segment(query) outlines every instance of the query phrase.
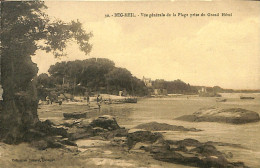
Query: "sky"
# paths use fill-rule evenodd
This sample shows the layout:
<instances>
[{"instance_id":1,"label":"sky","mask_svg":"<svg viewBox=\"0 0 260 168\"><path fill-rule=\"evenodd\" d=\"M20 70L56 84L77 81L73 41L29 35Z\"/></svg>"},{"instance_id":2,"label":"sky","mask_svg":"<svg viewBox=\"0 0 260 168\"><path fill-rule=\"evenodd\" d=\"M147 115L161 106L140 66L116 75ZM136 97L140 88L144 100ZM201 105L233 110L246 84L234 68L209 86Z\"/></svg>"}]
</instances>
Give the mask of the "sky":
<instances>
[{"instance_id":1,"label":"sky","mask_svg":"<svg viewBox=\"0 0 260 168\"><path fill-rule=\"evenodd\" d=\"M88 32L92 32L94 36L91 38L90 42L93 46L92 52L87 55L80 51L75 43L70 43L66 49L68 56L56 60L52 54L39 51L33 57L33 61L36 62L39 68L39 73L46 73L51 65L61 61L80 60L86 59L94 57L99 58L108 58L115 62L116 66L126 68L136 77L141 78L144 76L153 80L158 79L164 79L169 81L179 79L192 85L219 86L224 88L241 89L260 89L260 3L255 1L200 2L88 2L80 1L74 2L49 1L45 4L49 7L46 11L51 17L67 21L80 19L78 20L83 23L83 28ZM189 17L142 17L141 13L151 14L152 13L176 13L191 14L195 13L199 14L204 13L206 16ZM113 17L105 18L105 14L122 13L126 13L130 12L134 13L138 16L134 18L118 17ZM207 16L208 14L232 13L232 16Z\"/></svg>"}]
</instances>

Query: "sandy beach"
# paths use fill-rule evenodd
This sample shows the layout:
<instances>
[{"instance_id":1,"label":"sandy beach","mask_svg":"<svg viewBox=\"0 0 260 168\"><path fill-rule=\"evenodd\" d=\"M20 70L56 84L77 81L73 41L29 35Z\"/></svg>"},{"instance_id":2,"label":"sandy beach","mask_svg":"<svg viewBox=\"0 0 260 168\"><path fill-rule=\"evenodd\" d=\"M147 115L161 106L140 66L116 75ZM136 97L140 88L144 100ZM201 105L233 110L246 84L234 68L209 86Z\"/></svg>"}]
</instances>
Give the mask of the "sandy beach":
<instances>
[{"instance_id":1,"label":"sandy beach","mask_svg":"<svg viewBox=\"0 0 260 168\"><path fill-rule=\"evenodd\" d=\"M210 141L222 144L216 145L217 149L229 156L229 161L241 161L250 167L257 168L260 164L260 160L258 140L259 122L240 125L235 125L231 124L202 122L197 123L175 120L174 119L184 114L190 114L201 108L214 106L217 107L239 107L255 111L260 113L258 101L260 97L257 93L255 101L247 100L242 102L236 94L222 96L227 98L227 102L216 102L216 98L203 98L195 96L188 98L185 96L180 96L172 98L145 98L139 99L137 104L122 104L102 105L101 110L96 109L96 102L90 102L90 108L83 102L63 104L61 105L56 104L50 105L40 105L38 110L40 119L43 121L47 119L58 125L65 121L63 117L63 112L78 112L83 111L87 112L87 118L93 118L104 115L109 115L113 116L121 127L127 128L130 132L134 132L137 125L151 122L164 123L180 126L187 128L195 128L202 131L174 131L169 130L163 131L153 131L162 133L165 139L172 140L181 140L187 138L192 138L204 142ZM151 157L149 153L141 150L128 150L124 147L116 145L110 140L106 140L99 136L81 139L74 141L78 145L73 147L69 146L62 148L38 150L28 144L24 143L14 146L1 143L0 148L1 146L0 163L6 167L98 167L193 167L184 165L158 161Z\"/></svg>"}]
</instances>

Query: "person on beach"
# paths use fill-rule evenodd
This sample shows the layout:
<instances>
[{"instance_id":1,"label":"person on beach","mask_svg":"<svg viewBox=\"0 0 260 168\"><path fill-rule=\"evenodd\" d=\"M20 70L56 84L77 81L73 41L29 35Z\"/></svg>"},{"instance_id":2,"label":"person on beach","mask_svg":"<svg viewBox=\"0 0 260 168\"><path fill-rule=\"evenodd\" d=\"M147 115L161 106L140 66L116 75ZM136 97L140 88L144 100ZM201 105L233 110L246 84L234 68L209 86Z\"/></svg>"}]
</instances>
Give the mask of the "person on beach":
<instances>
[{"instance_id":1,"label":"person on beach","mask_svg":"<svg viewBox=\"0 0 260 168\"><path fill-rule=\"evenodd\" d=\"M101 107L102 97L99 93L97 97L97 102L99 110L100 110Z\"/></svg>"},{"instance_id":2,"label":"person on beach","mask_svg":"<svg viewBox=\"0 0 260 168\"><path fill-rule=\"evenodd\" d=\"M50 99L48 95L46 98L47 105L49 105L50 101Z\"/></svg>"},{"instance_id":3,"label":"person on beach","mask_svg":"<svg viewBox=\"0 0 260 168\"><path fill-rule=\"evenodd\" d=\"M90 98L88 94L86 98L87 102L87 106L90 107Z\"/></svg>"}]
</instances>

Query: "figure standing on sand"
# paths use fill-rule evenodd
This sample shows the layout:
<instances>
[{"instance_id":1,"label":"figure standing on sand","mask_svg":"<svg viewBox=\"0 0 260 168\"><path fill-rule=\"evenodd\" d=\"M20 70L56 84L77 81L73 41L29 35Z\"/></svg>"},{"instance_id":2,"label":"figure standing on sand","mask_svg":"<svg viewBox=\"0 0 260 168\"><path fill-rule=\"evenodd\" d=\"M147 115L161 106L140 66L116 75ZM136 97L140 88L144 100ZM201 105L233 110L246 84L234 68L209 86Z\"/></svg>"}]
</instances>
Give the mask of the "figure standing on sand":
<instances>
[{"instance_id":1,"label":"figure standing on sand","mask_svg":"<svg viewBox=\"0 0 260 168\"><path fill-rule=\"evenodd\" d=\"M103 97L99 94L98 94L97 99L97 104L100 111L101 106L102 98Z\"/></svg>"},{"instance_id":2,"label":"figure standing on sand","mask_svg":"<svg viewBox=\"0 0 260 168\"><path fill-rule=\"evenodd\" d=\"M50 101L50 100L49 96L46 97L47 105L49 105Z\"/></svg>"},{"instance_id":3,"label":"figure standing on sand","mask_svg":"<svg viewBox=\"0 0 260 168\"><path fill-rule=\"evenodd\" d=\"M86 98L87 102L87 106L90 107L90 98L88 94Z\"/></svg>"}]
</instances>

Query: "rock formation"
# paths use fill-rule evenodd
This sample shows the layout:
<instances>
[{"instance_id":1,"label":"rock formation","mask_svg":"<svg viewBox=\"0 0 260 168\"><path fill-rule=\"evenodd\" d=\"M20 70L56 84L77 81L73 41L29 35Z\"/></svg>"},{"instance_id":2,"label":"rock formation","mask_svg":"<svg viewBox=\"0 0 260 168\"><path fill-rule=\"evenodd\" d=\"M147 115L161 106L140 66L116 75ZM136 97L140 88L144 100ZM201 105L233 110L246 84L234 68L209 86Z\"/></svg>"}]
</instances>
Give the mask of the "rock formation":
<instances>
[{"instance_id":1,"label":"rock formation","mask_svg":"<svg viewBox=\"0 0 260 168\"><path fill-rule=\"evenodd\" d=\"M204 109L201 109L191 115L185 115L177 118L175 119L180 120L194 122L220 122L236 124L243 124L252 122L256 122L260 120L259 114L256 112L240 108L229 108L225 109L215 108L208 108Z\"/></svg>"}]
</instances>

